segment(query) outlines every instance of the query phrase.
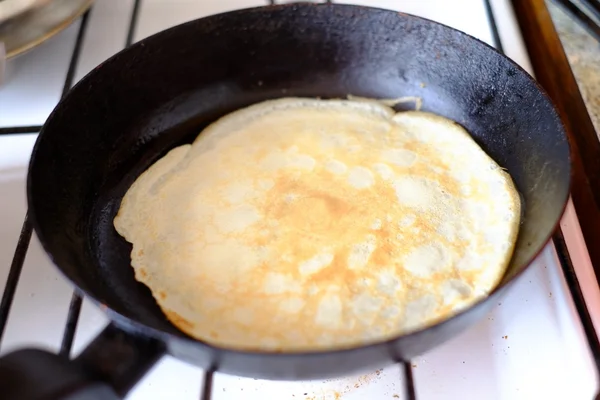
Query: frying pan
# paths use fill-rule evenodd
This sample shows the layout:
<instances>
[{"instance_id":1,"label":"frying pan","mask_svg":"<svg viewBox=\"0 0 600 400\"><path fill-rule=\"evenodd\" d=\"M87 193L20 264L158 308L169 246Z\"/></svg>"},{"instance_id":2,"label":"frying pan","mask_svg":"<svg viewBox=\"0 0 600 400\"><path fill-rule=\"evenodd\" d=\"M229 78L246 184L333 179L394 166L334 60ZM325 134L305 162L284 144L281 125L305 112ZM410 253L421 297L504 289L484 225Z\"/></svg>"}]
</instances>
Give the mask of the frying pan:
<instances>
[{"instance_id":1,"label":"frying pan","mask_svg":"<svg viewBox=\"0 0 600 400\"><path fill-rule=\"evenodd\" d=\"M482 318L544 247L559 220L568 197L570 177L569 147L560 121L549 99L525 71L484 43L451 28L417 17L387 10L336 4L291 4L249 9L211 16L174 27L143 40L111 58L91 72L59 103L42 129L33 152L28 177L29 210L36 234L54 263L78 289L105 310L112 322L73 362L39 350L28 349L9 354L0 362L0 393L6 398L64 398L75 394L124 396L154 363L166 353L209 370L266 379L306 379L338 376L410 359L437 346ZM112 223L123 195L138 176L172 147L191 142L203 127L226 113L262 100L285 96L345 97L349 94L374 98L421 97L424 110L445 116L463 125L486 152L511 174L525 204L521 228L512 262L500 285L487 298L440 324L380 343L351 349L291 354L236 351L215 347L186 336L167 321L146 287L135 281L129 255L132 247L115 232Z\"/></svg>"}]
</instances>

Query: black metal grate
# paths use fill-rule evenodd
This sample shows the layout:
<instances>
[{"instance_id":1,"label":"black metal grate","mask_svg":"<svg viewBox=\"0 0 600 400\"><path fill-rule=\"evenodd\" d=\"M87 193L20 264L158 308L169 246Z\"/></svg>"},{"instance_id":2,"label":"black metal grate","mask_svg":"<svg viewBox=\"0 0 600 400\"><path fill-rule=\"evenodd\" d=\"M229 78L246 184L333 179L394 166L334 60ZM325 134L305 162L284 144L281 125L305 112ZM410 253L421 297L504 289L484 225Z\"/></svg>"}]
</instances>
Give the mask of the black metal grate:
<instances>
[{"instance_id":1,"label":"black metal grate","mask_svg":"<svg viewBox=\"0 0 600 400\"><path fill-rule=\"evenodd\" d=\"M591 351L597 366L600 366L600 344L597 337L588 311L561 231L559 229L553 238L557 254L578 313ZM32 235L32 226L26 214L0 304L0 344L3 335ZM70 355L82 305L82 299L74 290L69 308L61 345L60 353L64 355ZM92 8L82 16L81 22L72 54L64 84L61 98L65 96L73 84L74 77ZM402 372L398 379L403 382L405 400L417 400L416 387L410 362L400 361ZM504 53L502 44L490 0L483 0L485 5L495 48L502 53ZM126 48L133 42L142 0L135 0L131 15L125 44ZM200 400L210 400L212 396L212 390L216 369L212 368L204 372L203 386L200 395ZM0 128L0 135L31 133L38 133L42 126L19 126L13 127ZM268 5L276 4L276 0L265 0ZM334 1L326 0L327 4Z\"/></svg>"},{"instance_id":2,"label":"black metal grate","mask_svg":"<svg viewBox=\"0 0 600 400\"><path fill-rule=\"evenodd\" d=\"M32 126L17 126L0 128L0 135L20 134L31 133L37 133L41 130L42 126L40 125L36 125Z\"/></svg>"},{"instance_id":3,"label":"black metal grate","mask_svg":"<svg viewBox=\"0 0 600 400\"><path fill-rule=\"evenodd\" d=\"M597 40L600 41L600 0L581 0L577 1L567 0L554 0L552 1L573 18L592 36Z\"/></svg>"}]
</instances>

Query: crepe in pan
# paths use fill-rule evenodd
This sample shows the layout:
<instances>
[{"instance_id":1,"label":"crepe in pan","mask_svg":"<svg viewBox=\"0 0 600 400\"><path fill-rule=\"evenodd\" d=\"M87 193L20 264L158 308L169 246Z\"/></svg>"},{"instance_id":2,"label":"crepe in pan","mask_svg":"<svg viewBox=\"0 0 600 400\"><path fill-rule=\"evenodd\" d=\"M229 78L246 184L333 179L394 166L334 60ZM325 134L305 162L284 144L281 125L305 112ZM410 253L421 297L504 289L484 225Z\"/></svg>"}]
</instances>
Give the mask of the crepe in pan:
<instances>
[{"instance_id":1,"label":"crepe in pan","mask_svg":"<svg viewBox=\"0 0 600 400\"><path fill-rule=\"evenodd\" d=\"M360 100L323 100L303 98L285 98L256 104L229 114L206 128L193 143L175 148L145 171L127 191L113 225L133 247L131 259L136 279L148 286L168 319L190 336L225 348L287 352L345 348L384 340L441 321L485 296L498 284L509 262L517 236L520 214L519 197L510 177L473 140L463 128L448 119L425 112L398 112L380 102Z\"/></svg>"}]
</instances>

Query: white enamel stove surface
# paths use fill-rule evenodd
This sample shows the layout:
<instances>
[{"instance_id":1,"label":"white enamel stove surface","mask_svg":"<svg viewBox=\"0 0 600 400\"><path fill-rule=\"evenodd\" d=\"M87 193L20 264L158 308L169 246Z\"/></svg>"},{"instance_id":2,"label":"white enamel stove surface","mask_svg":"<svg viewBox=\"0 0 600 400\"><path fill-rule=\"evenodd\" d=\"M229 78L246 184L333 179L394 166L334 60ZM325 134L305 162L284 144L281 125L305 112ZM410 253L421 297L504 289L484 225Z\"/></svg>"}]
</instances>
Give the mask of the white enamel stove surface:
<instances>
[{"instance_id":1,"label":"white enamel stove surface","mask_svg":"<svg viewBox=\"0 0 600 400\"><path fill-rule=\"evenodd\" d=\"M597 387L597 379L583 333L559 267L553 247L549 245L535 263L486 319L456 338L412 362L418 400L456 399L469 400L591 399ZM34 236L25 263L0 351L4 353L19 347L34 345L55 350L59 348L72 291L71 287L53 267ZM0 87L0 127L41 125L59 99L79 25L79 21L32 52L9 62L5 85ZM216 374L213 389L213 400L252 399L301 400L358 399L378 400L404 398L400 367L393 367L332 381L296 382L270 382ZM0 285L4 285L26 209L24 180L29 157L36 135L0 135ZM90 17L75 78L79 79L95 66L122 48L126 38L134 0L97 0ZM388 8L423 16L457 28L491 44L492 36L483 0L348 0L344 2ZM135 36L137 40L179 23L218 12L266 4L266 0L142 0ZM166 356L134 389L127 398L132 400L177 399L199 399L203 371ZM497 0L491 2L506 54L531 71L509 0ZM103 314L88 302L84 301L73 350L76 354L108 322ZM566 240L572 242L579 233L576 220L573 215L565 222L574 233Z\"/></svg>"}]
</instances>

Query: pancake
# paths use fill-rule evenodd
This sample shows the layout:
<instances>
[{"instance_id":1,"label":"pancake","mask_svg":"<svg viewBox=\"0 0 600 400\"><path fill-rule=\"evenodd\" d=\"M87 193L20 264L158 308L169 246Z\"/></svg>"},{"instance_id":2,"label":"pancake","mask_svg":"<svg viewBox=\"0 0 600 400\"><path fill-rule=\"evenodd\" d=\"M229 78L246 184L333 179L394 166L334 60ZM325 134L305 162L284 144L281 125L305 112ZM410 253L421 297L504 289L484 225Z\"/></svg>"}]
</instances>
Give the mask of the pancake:
<instances>
[{"instance_id":1,"label":"pancake","mask_svg":"<svg viewBox=\"0 0 600 400\"><path fill-rule=\"evenodd\" d=\"M520 199L511 179L474 141L462 127L446 118L421 111L398 112L377 101L286 98L259 103L232 113L209 125L193 143L174 148L144 172L126 192L114 223L117 232L133 245L131 260L136 279L149 287L168 320L193 337L224 348L284 352L325 350L352 347L384 340L439 322L484 297L499 283L511 258L520 222Z\"/></svg>"}]
</instances>

